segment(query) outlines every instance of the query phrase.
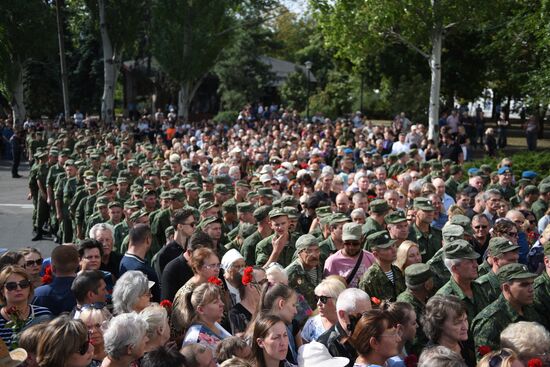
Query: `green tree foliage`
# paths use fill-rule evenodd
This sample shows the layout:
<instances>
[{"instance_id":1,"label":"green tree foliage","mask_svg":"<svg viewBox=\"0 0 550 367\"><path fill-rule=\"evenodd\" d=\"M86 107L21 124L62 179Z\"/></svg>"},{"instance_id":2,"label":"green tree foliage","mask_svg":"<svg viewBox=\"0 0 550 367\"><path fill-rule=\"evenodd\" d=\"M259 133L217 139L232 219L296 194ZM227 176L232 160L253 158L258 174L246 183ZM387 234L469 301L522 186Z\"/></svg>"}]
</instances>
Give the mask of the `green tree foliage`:
<instances>
[{"instance_id":1,"label":"green tree foliage","mask_svg":"<svg viewBox=\"0 0 550 367\"><path fill-rule=\"evenodd\" d=\"M265 95L266 89L274 79L274 75L270 70L269 66L262 62L260 58L269 47L270 41L270 32L260 25L249 27L243 25L235 30L234 38L230 47L224 49L214 69L214 73L218 76L219 82L218 92L221 100L222 110L239 110L246 104L258 101Z\"/></svg>"},{"instance_id":2,"label":"green tree foliage","mask_svg":"<svg viewBox=\"0 0 550 367\"><path fill-rule=\"evenodd\" d=\"M306 107L307 95L307 82L308 84L307 76L299 69L294 72L288 75L287 79L282 85L280 89L280 93L283 100L283 104L291 109L295 109L299 111L304 111Z\"/></svg>"},{"instance_id":3,"label":"green tree foliage","mask_svg":"<svg viewBox=\"0 0 550 367\"><path fill-rule=\"evenodd\" d=\"M48 31L56 26L53 10L47 3L39 0L18 1L0 0L0 27L2 38L0 45L0 91L10 103L16 121L22 122L26 114L26 110L24 98L25 76L29 62L33 60L41 60L46 55L54 50L55 42L55 33Z\"/></svg>"}]
</instances>

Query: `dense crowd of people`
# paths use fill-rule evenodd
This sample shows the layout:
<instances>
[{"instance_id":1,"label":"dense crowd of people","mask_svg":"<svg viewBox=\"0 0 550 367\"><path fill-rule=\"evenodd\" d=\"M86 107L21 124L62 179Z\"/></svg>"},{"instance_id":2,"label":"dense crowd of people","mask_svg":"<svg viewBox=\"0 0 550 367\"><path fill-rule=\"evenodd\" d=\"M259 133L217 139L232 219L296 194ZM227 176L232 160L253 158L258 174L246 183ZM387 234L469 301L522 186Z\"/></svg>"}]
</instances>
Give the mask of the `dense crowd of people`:
<instances>
[{"instance_id":1,"label":"dense crowd of people","mask_svg":"<svg viewBox=\"0 0 550 367\"><path fill-rule=\"evenodd\" d=\"M550 179L532 171L516 172L511 159L503 159L496 168L487 165L463 171L466 152L460 142L463 123L441 128L439 145L427 138L427 128L399 114L390 126L376 126L358 114L348 120L313 119L310 123L287 111L259 111L248 106L233 123L180 123L173 112L142 116L139 121L121 120L109 128L85 118L64 128L47 121L30 122L17 131L30 161L29 199L33 201L33 240L51 240L58 243L48 258L32 247L5 252L0 258L0 365L52 367L123 366L141 367L282 366L493 367L550 366Z\"/></svg>"}]
</instances>

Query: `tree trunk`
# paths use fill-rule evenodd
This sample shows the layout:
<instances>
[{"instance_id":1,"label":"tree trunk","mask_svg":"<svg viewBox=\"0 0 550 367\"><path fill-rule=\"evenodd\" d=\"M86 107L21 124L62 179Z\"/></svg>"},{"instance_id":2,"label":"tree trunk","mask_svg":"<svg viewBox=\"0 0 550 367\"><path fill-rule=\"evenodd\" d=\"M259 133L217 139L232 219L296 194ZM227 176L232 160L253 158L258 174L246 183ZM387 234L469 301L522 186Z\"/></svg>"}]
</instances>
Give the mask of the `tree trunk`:
<instances>
[{"instance_id":1,"label":"tree trunk","mask_svg":"<svg viewBox=\"0 0 550 367\"><path fill-rule=\"evenodd\" d=\"M101 102L101 118L106 125L110 125L113 121L114 109L114 94L117 75L117 67L118 63L116 58L117 56L110 39L107 28L105 10L105 4L104 0L98 0L100 26L100 30L102 42L104 65L104 89Z\"/></svg>"},{"instance_id":2,"label":"tree trunk","mask_svg":"<svg viewBox=\"0 0 550 367\"><path fill-rule=\"evenodd\" d=\"M180 89L178 93L178 116L182 118L186 122L188 122L190 105L196 93L204 78L202 78L196 82L190 81L185 82L180 85Z\"/></svg>"},{"instance_id":3,"label":"tree trunk","mask_svg":"<svg viewBox=\"0 0 550 367\"><path fill-rule=\"evenodd\" d=\"M443 33L441 29L434 29L432 37L432 51L429 59L429 63L431 74L430 99L429 104L429 123L428 138L437 140L439 113L440 96L441 74L441 58L443 38Z\"/></svg>"},{"instance_id":4,"label":"tree trunk","mask_svg":"<svg viewBox=\"0 0 550 367\"><path fill-rule=\"evenodd\" d=\"M70 107L69 102L68 79L67 67L66 63L64 41L64 33L63 18L64 0L56 0L56 15L58 31L58 35L59 51L61 72L61 76L62 92L64 109L65 123L68 124L70 120Z\"/></svg>"},{"instance_id":5,"label":"tree trunk","mask_svg":"<svg viewBox=\"0 0 550 367\"><path fill-rule=\"evenodd\" d=\"M14 80L12 95L10 101L10 105L12 109L13 117L15 124L23 124L26 117L26 109L24 103L24 89L23 70L23 66L18 62L15 68L17 74Z\"/></svg>"}]
</instances>

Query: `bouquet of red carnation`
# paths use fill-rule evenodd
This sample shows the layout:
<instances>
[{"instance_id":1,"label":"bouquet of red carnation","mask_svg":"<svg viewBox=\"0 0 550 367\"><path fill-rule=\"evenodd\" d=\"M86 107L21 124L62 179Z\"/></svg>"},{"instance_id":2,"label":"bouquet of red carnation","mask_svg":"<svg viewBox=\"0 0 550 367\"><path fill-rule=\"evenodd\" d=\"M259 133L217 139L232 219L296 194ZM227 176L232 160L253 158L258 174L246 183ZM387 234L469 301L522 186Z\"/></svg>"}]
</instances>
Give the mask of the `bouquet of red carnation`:
<instances>
[{"instance_id":1,"label":"bouquet of red carnation","mask_svg":"<svg viewBox=\"0 0 550 367\"><path fill-rule=\"evenodd\" d=\"M217 277L213 276L209 278L208 279L208 283L214 284L214 285L222 287L222 281Z\"/></svg>"},{"instance_id":2,"label":"bouquet of red carnation","mask_svg":"<svg viewBox=\"0 0 550 367\"><path fill-rule=\"evenodd\" d=\"M491 352L492 351L490 347L486 345L483 345L478 347L478 353L482 356L483 356Z\"/></svg>"},{"instance_id":3,"label":"bouquet of red carnation","mask_svg":"<svg viewBox=\"0 0 550 367\"><path fill-rule=\"evenodd\" d=\"M251 266L244 268L242 279L242 284L246 286L247 285L254 280L253 275L253 267Z\"/></svg>"},{"instance_id":4,"label":"bouquet of red carnation","mask_svg":"<svg viewBox=\"0 0 550 367\"><path fill-rule=\"evenodd\" d=\"M381 304L381 300L378 298L373 296L372 298L371 296L371 302L376 305L377 305L377 306Z\"/></svg>"},{"instance_id":5,"label":"bouquet of red carnation","mask_svg":"<svg viewBox=\"0 0 550 367\"><path fill-rule=\"evenodd\" d=\"M43 285L52 283L53 279L53 275L51 265L49 265L45 268L45 272L41 279Z\"/></svg>"},{"instance_id":6,"label":"bouquet of red carnation","mask_svg":"<svg viewBox=\"0 0 550 367\"><path fill-rule=\"evenodd\" d=\"M12 350L17 348L18 346L19 335L25 325L26 320L21 317L21 312L14 306L7 308L6 313L10 319L5 325L5 326L12 329L13 333L11 345Z\"/></svg>"},{"instance_id":7,"label":"bouquet of red carnation","mask_svg":"<svg viewBox=\"0 0 550 367\"><path fill-rule=\"evenodd\" d=\"M541 359L537 358L533 358L529 360L528 363L527 367L543 367L543 364Z\"/></svg>"},{"instance_id":8,"label":"bouquet of red carnation","mask_svg":"<svg viewBox=\"0 0 550 367\"><path fill-rule=\"evenodd\" d=\"M173 305L171 301L166 299L160 302L160 306L161 306L166 309L166 310L169 316L171 314L172 306Z\"/></svg>"},{"instance_id":9,"label":"bouquet of red carnation","mask_svg":"<svg viewBox=\"0 0 550 367\"><path fill-rule=\"evenodd\" d=\"M404 359L404 363L406 367L417 367L418 361L418 357L414 354L409 354L411 355L407 355Z\"/></svg>"}]
</instances>

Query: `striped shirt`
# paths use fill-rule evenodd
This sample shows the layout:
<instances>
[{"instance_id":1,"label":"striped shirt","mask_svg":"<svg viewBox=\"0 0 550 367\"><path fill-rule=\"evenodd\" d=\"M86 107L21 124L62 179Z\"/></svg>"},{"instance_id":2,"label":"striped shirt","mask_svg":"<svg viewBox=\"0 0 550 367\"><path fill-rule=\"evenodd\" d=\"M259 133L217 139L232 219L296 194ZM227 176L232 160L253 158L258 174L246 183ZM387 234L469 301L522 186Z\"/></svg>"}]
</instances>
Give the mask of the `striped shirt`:
<instances>
[{"instance_id":1,"label":"striped shirt","mask_svg":"<svg viewBox=\"0 0 550 367\"><path fill-rule=\"evenodd\" d=\"M34 325L42 322L46 322L52 319L52 315L48 308L43 307L34 305L28 305L31 309L28 317L22 329L23 330L32 325ZM0 313L0 336L4 341L11 351L11 345L14 340L13 336L14 333L12 327L6 327L6 324L11 320L6 320Z\"/></svg>"}]
</instances>

